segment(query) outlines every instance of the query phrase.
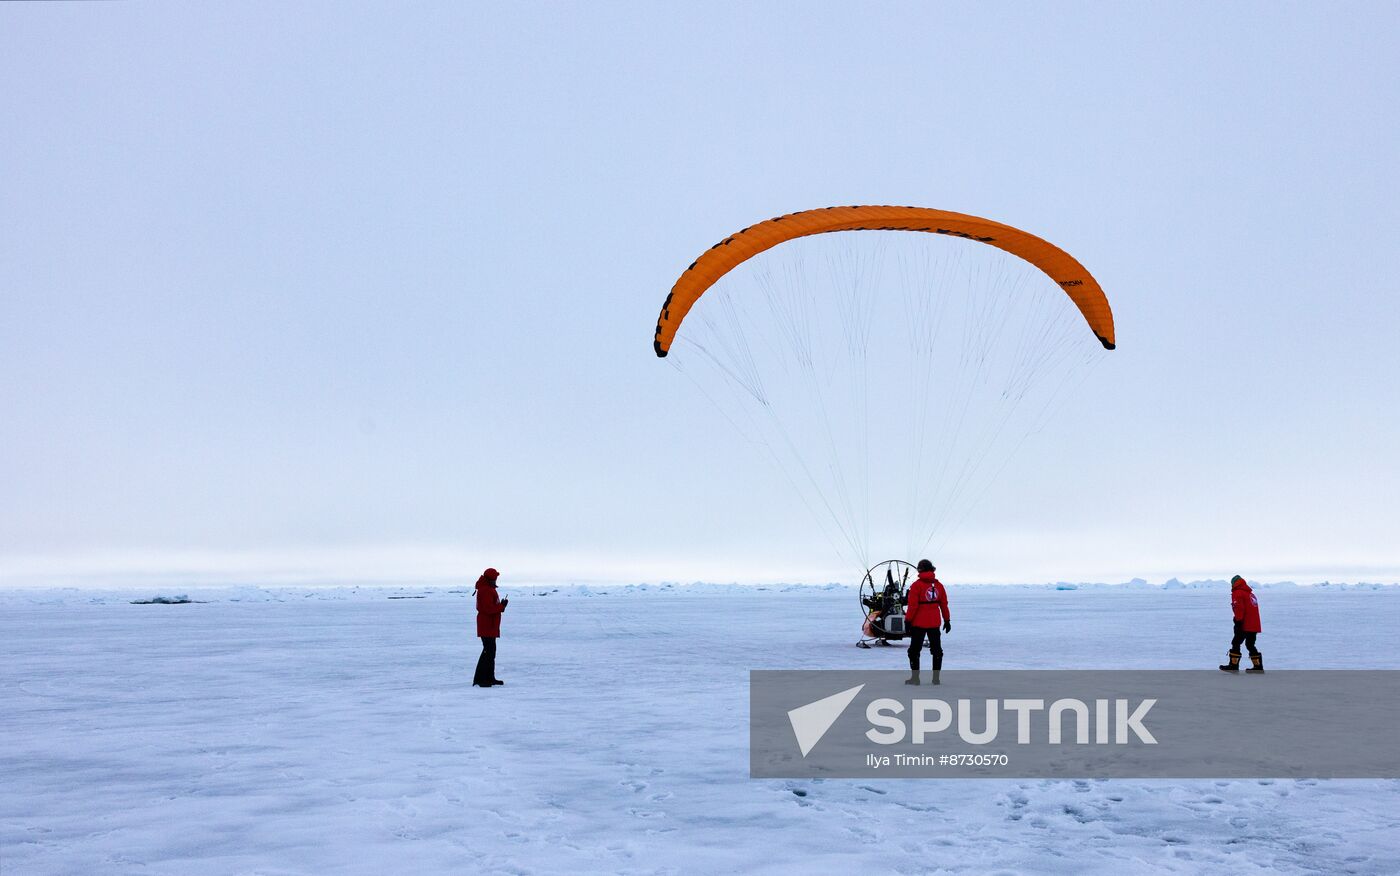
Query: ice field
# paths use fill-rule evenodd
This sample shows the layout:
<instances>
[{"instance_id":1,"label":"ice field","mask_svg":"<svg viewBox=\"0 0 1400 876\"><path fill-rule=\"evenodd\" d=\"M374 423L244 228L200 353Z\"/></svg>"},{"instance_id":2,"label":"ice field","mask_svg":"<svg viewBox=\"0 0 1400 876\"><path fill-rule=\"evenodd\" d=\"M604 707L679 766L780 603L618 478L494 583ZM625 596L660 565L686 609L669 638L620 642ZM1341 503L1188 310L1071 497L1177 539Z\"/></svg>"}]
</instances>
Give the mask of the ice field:
<instances>
[{"instance_id":1,"label":"ice field","mask_svg":"<svg viewBox=\"0 0 1400 876\"><path fill-rule=\"evenodd\" d=\"M1028 781L1006 780L762 781L747 778L748 669L902 667L903 649L857 650L859 608L853 588L768 587L525 588L502 579L506 610L497 668L506 686L483 691L469 685L479 647L469 589L190 590L193 605L131 605L129 599L173 592L19 591L0 593L0 874L611 873L815 872L1126 873L1392 873L1400 871L1400 781ZM961 587L949 580L954 631L945 638L946 668L1192 668L1210 672L1224 658L1230 630L1227 589ZM1264 629L1259 643L1270 668L1393 668L1400 664L1400 588L1260 588ZM1220 734L1250 734L1248 726L1221 726Z\"/></svg>"}]
</instances>

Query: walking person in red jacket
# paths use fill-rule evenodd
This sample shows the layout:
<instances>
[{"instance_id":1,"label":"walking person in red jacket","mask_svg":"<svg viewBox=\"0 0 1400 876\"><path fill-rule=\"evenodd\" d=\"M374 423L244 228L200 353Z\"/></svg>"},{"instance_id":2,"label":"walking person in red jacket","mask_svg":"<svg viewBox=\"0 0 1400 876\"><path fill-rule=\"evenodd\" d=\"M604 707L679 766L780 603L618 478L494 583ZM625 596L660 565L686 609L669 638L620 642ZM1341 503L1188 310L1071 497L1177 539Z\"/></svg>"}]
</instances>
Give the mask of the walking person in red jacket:
<instances>
[{"instance_id":1,"label":"walking person in red jacket","mask_svg":"<svg viewBox=\"0 0 1400 876\"><path fill-rule=\"evenodd\" d=\"M499 573L493 568L487 568L476 583L477 634L482 640L482 650L475 671L473 686L488 687L505 684L495 676L496 641L500 634L501 616L508 604L508 599L500 599L496 584Z\"/></svg>"},{"instance_id":2,"label":"walking person in red jacket","mask_svg":"<svg viewBox=\"0 0 1400 876\"><path fill-rule=\"evenodd\" d=\"M1263 672L1262 654L1256 647L1256 636L1262 630L1257 597L1242 576L1237 575L1232 578L1231 602L1234 626L1234 633L1229 654L1229 664L1219 666L1220 670L1238 672L1241 658L1240 645L1244 642L1250 654L1252 665L1246 672Z\"/></svg>"},{"instance_id":3,"label":"walking person in red jacket","mask_svg":"<svg viewBox=\"0 0 1400 876\"><path fill-rule=\"evenodd\" d=\"M907 630L911 641L908 652L911 675L906 684L919 685L920 652L927 637L932 659L932 684L939 685L943 654L939 625L944 633L951 632L951 623L946 590L936 577L935 568L929 560L923 559L918 562L918 578L908 591L905 615Z\"/></svg>"}]
</instances>

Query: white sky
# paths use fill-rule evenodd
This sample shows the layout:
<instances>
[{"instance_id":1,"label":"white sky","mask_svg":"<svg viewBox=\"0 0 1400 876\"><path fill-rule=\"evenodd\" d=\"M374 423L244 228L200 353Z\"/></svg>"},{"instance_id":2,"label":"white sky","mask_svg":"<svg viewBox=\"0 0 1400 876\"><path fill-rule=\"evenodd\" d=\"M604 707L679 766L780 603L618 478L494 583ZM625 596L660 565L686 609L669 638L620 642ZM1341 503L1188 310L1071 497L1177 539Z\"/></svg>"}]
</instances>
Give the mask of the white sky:
<instances>
[{"instance_id":1,"label":"white sky","mask_svg":"<svg viewBox=\"0 0 1400 876\"><path fill-rule=\"evenodd\" d=\"M1119 346L1066 412L1066 425L1020 455L938 565L950 580L1124 580L1134 576L1400 580L1400 297L1400 174L1400 6L1393 4L458 4L128 4L4 4L0 17L0 583L103 582L155 574L182 580L471 578L489 563L517 580L834 580L845 576L784 485L653 356L650 337L660 303L683 267L726 233L775 214L847 202L917 204L988 216L1040 233L1077 255L1101 281L1115 307Z\"/></svg>"}]
</instances>

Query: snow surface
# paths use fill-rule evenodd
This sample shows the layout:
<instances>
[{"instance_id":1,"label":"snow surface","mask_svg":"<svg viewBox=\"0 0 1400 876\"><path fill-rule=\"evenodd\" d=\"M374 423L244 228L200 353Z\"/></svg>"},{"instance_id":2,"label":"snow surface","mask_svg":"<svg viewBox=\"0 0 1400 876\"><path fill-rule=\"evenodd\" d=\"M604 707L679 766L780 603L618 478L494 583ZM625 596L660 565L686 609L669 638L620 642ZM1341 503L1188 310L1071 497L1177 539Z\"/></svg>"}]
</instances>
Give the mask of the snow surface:
<instances>
[{"instance_id":1,"label":"snow surface","mask_svg":"<svg viewBox=\"0 0 1400 876\"><path fill-rule=\"evenodd\" d=\"M708 873L713 872L1400 873L1400 781L1031 781L1001 780L760 781L747 778L748 669L901 667L903 649L856 650L858 607L851 588L745 587L511 588L509 597L497 670L508 685L486 691L469 687L478 648L469 589L210 590L190 604L130 604L161 593L65 590L0 592L0 874L89 873ZM1211 668L1224 657L1230 629L1225 587L953 587L954 631L946 638L947 668ZM1281 587L1263 589L1263 651L1274 668L1395 668L1400 589Z\"/></svg>"}]
</instances>

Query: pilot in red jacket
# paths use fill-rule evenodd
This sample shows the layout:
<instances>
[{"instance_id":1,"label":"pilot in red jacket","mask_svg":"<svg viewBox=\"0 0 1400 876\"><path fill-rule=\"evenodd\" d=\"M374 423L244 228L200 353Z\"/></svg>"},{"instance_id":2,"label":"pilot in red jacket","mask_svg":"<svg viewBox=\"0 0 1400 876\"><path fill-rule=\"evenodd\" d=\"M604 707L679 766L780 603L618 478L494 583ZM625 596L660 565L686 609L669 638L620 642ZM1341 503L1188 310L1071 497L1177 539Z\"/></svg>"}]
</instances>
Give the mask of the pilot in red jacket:
<instances>
[{"instance_id":1,"label":"pilot in red jacket","mask_svg":"<svg viewBox=\"0 0 1400 876\"><path fill-rule=\"evenodd\" d=\"M927 639L932 659L932 684L939 684L943 654L940 632L950 632L951 621L946 590L936 577L936 569L928 559L922 559L918 564L919 577L908 590L905 617L910 639L908 653L911 676L905 683L919 685L920 656L925 639Z\"/></svg>"},{"instance_id":2,"label":"pilot in red jacket","mask_svg":"<svg viewBox=\"0 0 1400 876\"><path fill-rule=\"evenodd\" d=\"M500 635L501 616L508 603L508 599L500 599L496 584L499 574L495 568L487 568L479 578L476 585L477 635L481 638L483 649L476 668L473 686L492 687L505 683L495 677L496 640Z\"/></svg>"}]
</instances>

